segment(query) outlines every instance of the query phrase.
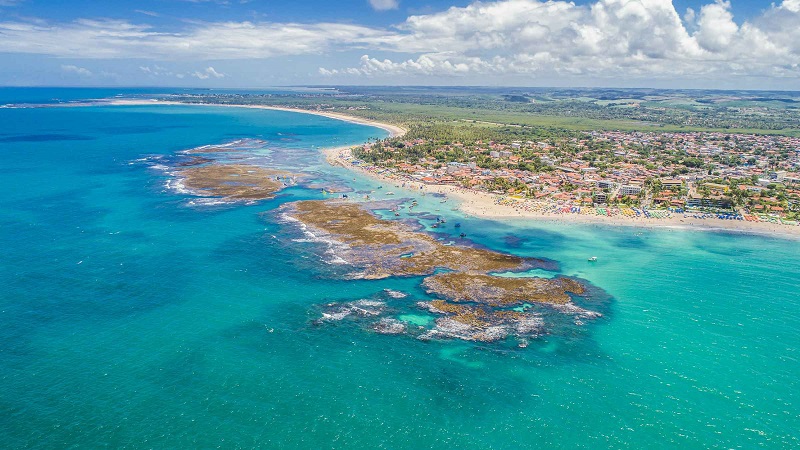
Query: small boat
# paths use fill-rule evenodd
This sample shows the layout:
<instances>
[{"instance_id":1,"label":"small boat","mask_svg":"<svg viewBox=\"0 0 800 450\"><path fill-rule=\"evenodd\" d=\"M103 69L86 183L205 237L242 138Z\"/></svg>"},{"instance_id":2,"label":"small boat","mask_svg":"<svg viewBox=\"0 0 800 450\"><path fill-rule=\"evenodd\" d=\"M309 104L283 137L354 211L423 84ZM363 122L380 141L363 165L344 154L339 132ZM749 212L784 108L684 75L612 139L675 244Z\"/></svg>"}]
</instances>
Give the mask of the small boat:
<instances>
[{"instance_id":1,"label":"small boat","mask_svg":"<svg viewBox=\"0 0 800 450\"><path fill-rule=\"evenodd\" d=\"M466 234L465 233L461 233L460 236L462 239L466 237Z\"/></svg>"},{"instance_id":2,"label":"small boat","mask_svg":"<svg viewBox=\"0 0 800 450\"><path fill-rule=\"evenodd\" d=\"M399 217L400 215L400 213L396 212L394 213L395 217Z\"/></svg>"},{"instance_id":3,"label":"small boat","mask_svg":"<svg viewBox=\"0 0 800 450\"><path fill-rule=\"evenodd\" d=\"M593 256L589 258L588 259L589 262L593 262L597 261L598 258L595 256Z\"/></svg>"},{"instance_id":4,"label":"small boat","mask_svg":"<svg viewBox=\"0 0 800 450\"><path fill-rule=\"evenodd\" d=\"M395 193L393 192L387 192L386 194L387 196L391 195L395 195Z\"/></svg>"},{"instance_id":5,"label":"small boat","mask_svg":"<svg viewBox=\"0 0 800 450\"><path fill-rule=\"evenodd\" d=\"M461 223L459 222L455 223L455 228L459 228L461 227Z\"/></svg>"}]
</instances>

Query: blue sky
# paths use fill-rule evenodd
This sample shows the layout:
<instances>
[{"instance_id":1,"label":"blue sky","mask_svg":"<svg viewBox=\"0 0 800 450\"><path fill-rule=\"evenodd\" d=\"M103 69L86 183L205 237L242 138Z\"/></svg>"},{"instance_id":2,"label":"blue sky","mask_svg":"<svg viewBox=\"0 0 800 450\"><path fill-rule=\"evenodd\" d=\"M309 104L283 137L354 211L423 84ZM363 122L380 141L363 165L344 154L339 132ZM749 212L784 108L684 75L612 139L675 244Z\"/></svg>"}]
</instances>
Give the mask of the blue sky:
<instances>
[{"instance_id":1,"label":"blue sky","mask_svg":"<svg viewBox=\"0 0 800 450\"><path fill-rule=\"evenodd\" d=\"M238 0L220 1L158 0L122 1L72 0L68 1L36 0L10 1L4 2L0 0L0 4L7 3L17 6L2 9L6 18L17 16L42 18L62 21L102 17L135 20L141 20L150 17L147 22L170 28L179 27L182 20L216 21L221 20L264 20L298 22L338 21L380 26L389 26L403 21L408 15L429 13L445 10L452 6L463 7L469 5L471 1L415 0L400 0L397 9L376 11L367 0L340 0L274 1L252 0L243 2ZM770 2L754 0L740 0L732 2L732 11L739 21L755 16L768 7ZM706 2L699 0L673 0L676 10L682 13L688 8L700 9ZM585 5L595 3L590 0L574 0L575 5ZM147 16L147 13L157 13L160 17Z\"/></svg>"},{"instance_id":2,"label":"blue sky","mask_svg":"<svg viewBox=\"0 0 800 450\"><path fill-rule=\"evenodd\" d=\"M257 87L292 84L475 84L485 85L710 87L800 89L800 0L778 0L773 3L748 0L576 0L572 1L502 0L480 2L431 0L345 0L333 1L185 0L95 1L0 0L0 85L142 85L232 87Z\"/></svg>"}]
</instances>

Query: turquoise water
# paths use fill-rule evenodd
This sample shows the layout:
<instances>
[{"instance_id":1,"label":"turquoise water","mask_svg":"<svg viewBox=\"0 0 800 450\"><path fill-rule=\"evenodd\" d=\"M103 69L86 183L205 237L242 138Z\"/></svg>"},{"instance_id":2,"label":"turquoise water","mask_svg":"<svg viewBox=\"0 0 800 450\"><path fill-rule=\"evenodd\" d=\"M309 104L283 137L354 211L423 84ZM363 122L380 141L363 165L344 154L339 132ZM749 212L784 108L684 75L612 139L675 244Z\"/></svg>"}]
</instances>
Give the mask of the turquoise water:
<instances>
[{"instance_id":1,"label":"turquoise water","mask_svg":"<svg viewBox=\"0 0 800 450\"><path fill-rule=\"evenodd\" d=\"M187 197L164 188L168 177L151 163L183 149L248 137L268 141L259 157L301 167L325 183L334 180L360 190L377 188L374 182L325 166L316 149L384 136L381 130L306 115L237 109L164 106L0 109L0 440L4 447L111 447L446 448L757 448L797 448L800 425L799 299L800 243L770 238L680 231L657 231L521 222L499 223L461 217L436 198L420 198L420 209L463 225L439 230L453 240L461 230L476 242L495 249L554 260L562 273L590 281L605 317L581 326L567 327L519 349L454 342L429 342L372 333L351 322L314 326L319 304L374 297L388 288L409 294L409 303L425 297L418 280L344 281L329 278L313 244L297 244L269 212L287 201L322 197L317 189L295 187L262 204L206 208L190 207ZM425 313L405 315L409 322L427 323Z\"/></svg>"}]
</instances>

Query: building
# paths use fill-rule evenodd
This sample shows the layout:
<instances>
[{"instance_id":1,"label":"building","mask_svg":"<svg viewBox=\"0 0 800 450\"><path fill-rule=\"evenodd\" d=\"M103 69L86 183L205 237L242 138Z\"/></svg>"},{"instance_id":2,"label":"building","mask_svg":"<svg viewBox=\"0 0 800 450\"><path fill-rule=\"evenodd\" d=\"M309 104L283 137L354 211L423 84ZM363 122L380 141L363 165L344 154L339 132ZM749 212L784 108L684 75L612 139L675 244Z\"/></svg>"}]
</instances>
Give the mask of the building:
<instances>
[{"instance_id":1,"label":"building","mask_svg":"<svg viewBox=\"0 0 800 450\"><path fill-rule=\"evenodd\" d=\"M601 192L599 193L595 193L593 197L593 200L595 204L603 204L607 203L608 198L607 194Z\"/></svg>"},{"instance_id":2,"label":"building","mask_svg":"<svg viewBox=\"0 0 800 450\"><path fill-rule=\"evenodd\" d=\"M642 190L642 186L638 185L624 185L620 187L620 194L625 196L634 195L638 195Z\"/></svg>"},{"instance_id":3,"label":"building","mask_svg":"<svg viewBox=\"0 0 800 450\"><path fill-rule=\"evenodd\" d=\"M678 191L682 188L683 184L682 180L678 179L662 179L661 182L663 188L669 190Z\"/></svg>"},{"instance_id":4,"label":"building","mask_svg":"<svg viewBox=\"0 0 800 450\"><path fill-rule=\"evenodd\" d=\"M705 197L695 194L691 194L686 201L686 207L710 207L727 209L732 206L730 198L723 196L713 196Z\"/></svg>"},{"instance_id":5,"label":"building","mask_svg":"<svg viewBox=\"0 0 800 450\"><path fill-rule=\"evenodd\" d=\"M596 184L598 188L603 189L615 189L618 185L618 183L608 180L597 180Z\"/></svg>"}]
</instances>

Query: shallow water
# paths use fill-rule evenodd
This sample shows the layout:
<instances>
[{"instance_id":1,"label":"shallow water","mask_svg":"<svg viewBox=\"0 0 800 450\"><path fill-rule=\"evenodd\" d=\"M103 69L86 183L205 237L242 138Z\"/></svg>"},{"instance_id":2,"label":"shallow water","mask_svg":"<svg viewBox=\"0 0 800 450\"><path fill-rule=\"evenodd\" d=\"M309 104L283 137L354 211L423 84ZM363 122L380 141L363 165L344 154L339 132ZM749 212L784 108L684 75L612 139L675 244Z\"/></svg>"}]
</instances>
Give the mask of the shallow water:
<instances>
[{"instance_id":1,"label":"shallow water","mask_svg":"<svg viewBox=\"0 0 800 450\"><path fill-rule=\"evenodd\" d=\"M420 202L413 213L447 218L448 226L432 230L456 242L460 233L489 248L553 260L561 273L589 280L606 315L579 326L568 324L520 349L458 342L422 342L406 337L375 334L352 320L314 326L321 304L390 296L383 289L409 294L392 302L424 300L419 278L371 281L337 280L322 259L320 244L300 242L268 213L287 201L325 197L317 188L292 187L273 200L251 205L192 207L189 196L165 189L169 177L153 167L157 154L169 159L180 150L247 137L268 141L259 157L308 170L319 183L341 183L380 199L376 184L338 168L327 168L316 149L384 136L384 131L307 115L226 108L150 107L0 109L0 287L0 438L6 447L283 447L411 448L430 447L490 448L797 447L800 422L798 335L800 243L771 238L695 232L518 222L498 223L462 217L439 199L393 188L396 199L413 196ZM418 311L400 318L423 325L427 315Z\"/></svg>"}]
</instances>

